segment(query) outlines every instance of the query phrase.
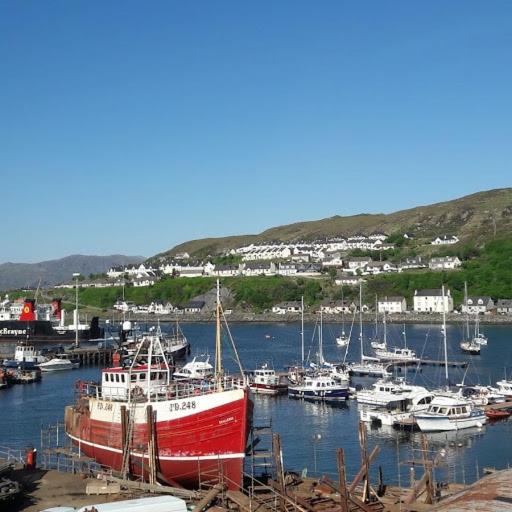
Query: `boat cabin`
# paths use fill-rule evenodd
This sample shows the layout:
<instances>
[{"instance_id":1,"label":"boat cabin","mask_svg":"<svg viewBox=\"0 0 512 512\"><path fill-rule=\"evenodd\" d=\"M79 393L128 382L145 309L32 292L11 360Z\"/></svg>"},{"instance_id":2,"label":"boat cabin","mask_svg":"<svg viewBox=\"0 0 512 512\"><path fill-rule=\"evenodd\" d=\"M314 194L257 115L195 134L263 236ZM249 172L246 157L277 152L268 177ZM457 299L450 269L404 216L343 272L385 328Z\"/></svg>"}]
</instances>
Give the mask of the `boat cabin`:
<instances>
[{"instance_id":1,"label":"boat cabin","mask_svg":"<svg viewBox=\"0 0 512 512\"><path fill-rule=\"evenodd\" d=\"M274 370L266 368L259 368L254 371L254 383L259 384L278 384L279 379Z\"/></svg>"},{"instance_id":2,"label":"boat cabin","mask_svg":"<svg viewBox=\"0 0 512 512\"><path fill-rule=\"evenodd\" d=\"M467 416L470 411L467 405L461 405L463 404L455 406L435 405L430 405L430 406L427 412L433 414L446 416L455 418L458 417Z\"/></svg>"},{"instance_id":3,"label":"boat cabin","mask_svg":"<svg viewBox=\"0 0 512 512\"><path fill-rule=\"evenodd\" d=\"M149 367L145 364L131 368L110 368L102 370L102 398L112 400L126 400L131 396L144 397L153 396L165 392L169 383L169 372L166 368L156 365Z\"/></svg>"}]
</instances>

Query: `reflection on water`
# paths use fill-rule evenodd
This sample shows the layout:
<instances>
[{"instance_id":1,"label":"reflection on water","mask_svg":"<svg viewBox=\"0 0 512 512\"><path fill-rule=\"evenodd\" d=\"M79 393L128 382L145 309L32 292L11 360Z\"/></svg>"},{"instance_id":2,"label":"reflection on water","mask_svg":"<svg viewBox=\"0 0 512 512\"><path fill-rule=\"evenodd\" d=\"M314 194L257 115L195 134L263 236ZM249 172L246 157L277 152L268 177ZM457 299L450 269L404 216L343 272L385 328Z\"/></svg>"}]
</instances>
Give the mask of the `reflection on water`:
<instances>
[{"instance_id":1,"label":"reflection on water","mask_svg":"<svg viewBox=\"0 0 512 512\"><path fill-rule=\"evenodd\" d=\"M337 406L290 399L286 396L273 397L258 395L253 398L255 403L255 421L261 424L272 423L273 429L281 434L285 466L290 469L300 470L307 468L309 473L316 473L336 474L336 447L344 447L348 478L355 476L360 464L357 403L353 401ZM63 419L64 406L74 401L74 382L78 379L99 380L99 368L84 368L75 371L44 375L42 382L25 386L16 386L0 392L0 399L3 413L0 417L0 443L23 447L30 443L37 445L40 435L40 426ZM427 434L433 456L445 449L444 456L437 471L440 480L473 481L484 466L506 467L512 460L512 445L509 441L512 431L512 421L505 420L488 425L480 430ZM277 371L300 359L300 326L292 324L232 324L231 329L242 361L247 369L254 369L260 362L269 361ZM471 364L465 381L469 383L488 383L501 379L505 368L512 368L512 328L503 326L483 327L489 339L489 346L483 348L481 356L473 357L459 353L460 330L458 326L448 326L448 335L451 360L470 360ZM382 467L386 483L408 482L410 467L409 461L419 458L419 433L368 426L368 452L379 444L381 451L372 469L375 473ZM419 354L434 359L442 359L439 325L407 325L408 345ZM182 328L192 344L192 354L207 351L214 354L214 326L210 324L183 324ZM324 326L324 350L326 358L331 361L340 361L346 350L336 346L334 338L340 332L340 324L326 324ZM444 371L443 367L426 367L417 372L409 369L407 373L411 381L437 387L442 381ZM388 333L391 345L402 345L402 326L390 324ZM316 351L316 341L312 343L313 325L305 325L306 353ZM224 352L227 369L237 371L233 352L226 343ZM349 360L359 359L359 344L354 342L348 349ZM450 376L453 382L462 380L463 370L450 369ZM353 384L366 386L374 380L357 378ZM365 337L373 333L374 325L364 325Z\"/></svg>"}]
</instances>

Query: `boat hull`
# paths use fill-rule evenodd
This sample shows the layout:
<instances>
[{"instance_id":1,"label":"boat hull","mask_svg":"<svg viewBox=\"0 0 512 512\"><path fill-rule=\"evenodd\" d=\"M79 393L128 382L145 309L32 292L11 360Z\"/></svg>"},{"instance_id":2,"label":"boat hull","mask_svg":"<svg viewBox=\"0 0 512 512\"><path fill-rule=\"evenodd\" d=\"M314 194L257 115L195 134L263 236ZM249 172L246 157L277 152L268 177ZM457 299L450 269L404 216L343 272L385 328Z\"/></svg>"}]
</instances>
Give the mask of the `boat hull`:
<instances>
[{"instance_id":1,"label":"boat hull","mask_svg":"<svg viewBox=\"0 0 512 512\"><path fill-rule=\"evenodd\" d=\"M269 384L255 383L251 383L250 388L253 393L258 394L275 395L286 394L288 387L286 384Z\"/></svg>"},{"instance_id":2,"label":"boat hull","mask_svg":"<svg viewBox=\"0 0 512 512\"><path fill-rule=\"evenodd\" d=\"M197 488L204 482L215 483L224 477L229 488L236 489L241 485L246 446L252 415L252 404L248 397L248 390L240 389L183 399L138 404L133 412L135 420L130 452L130 473L137 476L145 475L148 464L148 428L146 418L147 406L151 405L154 412L158 470L164 480L173 485L179 485L189 488ZM125 403L89 398L88 403L66 408L66 432L83 454L95 459L99 463L118 471L122 471L123 433L121 423L121 406L130 407Z\"/></svg>"},{"instance_id":3,"label":"boat hull","mask_svg":"<svg viewBox=\"0 0 512 512\"><path fill-rule=\"evenodd\" d=\"M470 416L463 418L451 419L446 416L440 416L425 414L420 414L414 415L418 427L422 432L428 432L458 430L474 427L480 427L487 422L487 417L483 414L473 414Z\"/></svg>"},{"instance_id":4,"label":"boat hull","mask_svg":"<svg viewBox=\"0 0 512 512\"><path fill-rule=\"evenodd\" d=\"M338 402L347 400L349 396L348 389L344 389L324 391L306 390L300 388L288 387L288 396L291 398L301 399L313 401Z\"/></svg>"}]
</instances>

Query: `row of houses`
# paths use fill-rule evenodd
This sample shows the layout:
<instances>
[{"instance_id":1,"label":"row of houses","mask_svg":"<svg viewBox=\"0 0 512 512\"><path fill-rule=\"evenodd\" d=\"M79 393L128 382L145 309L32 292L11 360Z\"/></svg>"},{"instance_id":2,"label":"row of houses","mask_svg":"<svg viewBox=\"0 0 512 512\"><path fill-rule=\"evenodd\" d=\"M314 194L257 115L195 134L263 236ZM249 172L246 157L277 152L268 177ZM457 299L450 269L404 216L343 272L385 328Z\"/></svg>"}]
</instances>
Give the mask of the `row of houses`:
<instances>
[{"instance_id":1,"label":"row of houses","mask_svg":"<svg viewBox=\"0 0 512 512\"><path fill-rule=\"evenodd\" d=\"M153 314L157 315L180 314L197 314L203 312L205 309L206 303L202 300L192 300L183 305L177 305L173 306L170 302L165 303L157 301L147 305L137 305L132 301L117 301L113 306L113 308L121 312L137 314Z\"/></svg>"},{"instance_id":2,"label":"row of houses","mask_svg":"<svg viewBox=\"0 0 512 512\"><path fill-rule=\"evenodd\" d=\"M418 313L449 313L454 311L454 303L450 290L445 290L444 298L441 289L425 289L414 291L412 311ZM490 296L470 296L461 307L461 312L465 314L493 314L508 315L512 314L512 299L500 299L495 302ZM377 309L378 313L395 314L408 313L406 298L402 296L387 296L377 300ZM326 300L320 304L319 310L326 314L352 313L358 311L358 304L352 301L344 300ZM297 301L290 301L273 305L272 312L280 315L301 313L301 303ZM368 312L371 308L365 304L361 307L363 312Z\"/></svg>"}]
</instances>

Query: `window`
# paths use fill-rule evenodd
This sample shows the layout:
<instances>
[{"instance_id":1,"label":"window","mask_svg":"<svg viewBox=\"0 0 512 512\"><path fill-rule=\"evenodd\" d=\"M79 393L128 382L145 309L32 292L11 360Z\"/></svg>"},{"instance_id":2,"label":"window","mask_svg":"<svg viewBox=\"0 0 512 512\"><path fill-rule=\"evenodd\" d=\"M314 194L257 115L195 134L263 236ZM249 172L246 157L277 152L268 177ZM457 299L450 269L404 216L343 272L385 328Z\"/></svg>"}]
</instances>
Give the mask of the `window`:
<instances>
[{"instance_id":1,"label":"window","mask_svg":"<svg viewBox=\"0 0 512 512\"><path fill-rule=\"evenodd\" d=\"M140 373L139 376L139 380L145 380L146 378L146 373Z\"/></svg>"},{"instance_id":2,"label":"window","mask_svg":"<svg viewBox=\"0 0 512 512\"><path fill-rule=\"evenodd\" d=\"M447 408L445 407L440 407L439 409L439 413L442 414L447 414Z\"/></svg>"},{"instance_id":3,"label":"window","mask_svg":"<svg viewBox=\"0 0 512 512\"><path fill-rule=\"evenodd\" d=\"M107 373L105 373L104 376L106 382L110 381L109 380L109 374Z\"/></svg>"},{"instance_id":4,"label":"window","mask_svg":"<svg viewBox=\"0 0 512 512\"><path fill-rule=\"evenodd\" d=\"M131 374L130 377L131 382L135 382L137 378L136 374Z\"/></svg>"},{"instance_id":5,"label":"window","mask_svg":"<svg viewBox=\"0 0 512 512\"><path fill-rule=\"evenodd\" d=\"M115 381L118 383L120 381L119 376L119 374L115 374Z\"/></svg>"},{"instance_id":6,"label":"window","mask_svg":"<svg viewBox=\"0 0 512 512\"><path fill-rule=\"evenodd\" d=\"M121 374L121 382L124 383L125 381L125 374Z\"/></svg>"}]
</instances>

